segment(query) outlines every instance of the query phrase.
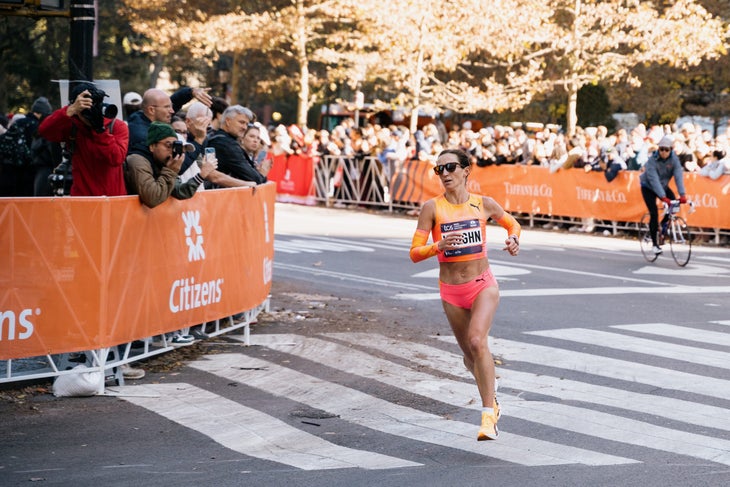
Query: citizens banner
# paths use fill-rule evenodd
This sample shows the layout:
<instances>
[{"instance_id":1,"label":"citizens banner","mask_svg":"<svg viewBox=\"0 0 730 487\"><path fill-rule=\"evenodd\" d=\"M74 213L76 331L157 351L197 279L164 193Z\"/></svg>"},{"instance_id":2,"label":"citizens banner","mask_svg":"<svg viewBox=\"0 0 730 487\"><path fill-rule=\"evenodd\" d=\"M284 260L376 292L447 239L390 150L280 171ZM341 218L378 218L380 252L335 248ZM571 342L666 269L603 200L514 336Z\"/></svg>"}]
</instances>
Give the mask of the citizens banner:
<instances>
[{"instance_id":1,"label":"citizens banner","mask_svg":"<svg viewBox=\"0 0 730 487\"><path fill-rule=\"evenodd\" d=\"M153 209L142 206L136 196L87 198L77 197L49 198L0 198L0 319L0 360L103 348L222 318L256 307L266 299L270 291L273 263L275 184L254 187L203 191L188 200L171 199Z\"/></svg>"}]
</instances>

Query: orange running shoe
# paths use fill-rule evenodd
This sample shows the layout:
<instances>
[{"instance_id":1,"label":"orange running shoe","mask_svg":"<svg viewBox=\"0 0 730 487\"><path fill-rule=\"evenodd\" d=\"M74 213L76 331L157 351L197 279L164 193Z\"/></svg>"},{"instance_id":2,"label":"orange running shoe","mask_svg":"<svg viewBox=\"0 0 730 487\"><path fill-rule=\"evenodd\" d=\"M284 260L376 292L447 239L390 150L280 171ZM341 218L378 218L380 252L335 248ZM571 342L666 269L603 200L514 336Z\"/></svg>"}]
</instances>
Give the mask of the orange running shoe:
<instances>
[{"instance_id":1,"label":"orange running shoe","mask_svg":"<svg viewBox=\"0 0 730 487\"><path fill-rule=\"evenodd\" d=\"M478 441L495 440L499 437L499 431L497 427L497 422L501 415L501 411L498 403L495 397L495 399L493 407L494 413L482 412L482 419L481 426L478 433L477 439Z\"/></svg>"}]
</instances>

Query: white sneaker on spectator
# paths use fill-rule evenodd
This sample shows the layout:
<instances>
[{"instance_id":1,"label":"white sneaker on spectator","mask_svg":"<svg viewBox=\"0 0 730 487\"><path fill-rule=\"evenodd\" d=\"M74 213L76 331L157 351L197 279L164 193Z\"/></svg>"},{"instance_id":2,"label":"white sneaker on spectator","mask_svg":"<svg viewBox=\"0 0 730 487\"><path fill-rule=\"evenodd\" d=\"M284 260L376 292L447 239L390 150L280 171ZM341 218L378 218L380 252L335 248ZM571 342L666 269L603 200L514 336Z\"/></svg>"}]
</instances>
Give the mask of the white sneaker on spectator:
<instances>
[{"instance_id":1,"label":"white sneaker on spectator","mask_svg":"<svg viewBox=\"0 0 730 487\"><path fill-rule=\"evenodd\" d=\"M192 335L187 335L176 333L172 336L171 345L187 345L192 343L195 341L195 337Z\"/></svg>"},{"instance_id":2,"label":"white sneaker on spectator","mask_svg":"<svg viewBox=\"0 0 730 487\"><path fill-rule=\"evenodd\" d=\"M140 368L134 368L127 364L123 364L121 367L122 372L125 379L135 380L144 378L146 374L144 370Z\"/></svg>"}]
</instances>

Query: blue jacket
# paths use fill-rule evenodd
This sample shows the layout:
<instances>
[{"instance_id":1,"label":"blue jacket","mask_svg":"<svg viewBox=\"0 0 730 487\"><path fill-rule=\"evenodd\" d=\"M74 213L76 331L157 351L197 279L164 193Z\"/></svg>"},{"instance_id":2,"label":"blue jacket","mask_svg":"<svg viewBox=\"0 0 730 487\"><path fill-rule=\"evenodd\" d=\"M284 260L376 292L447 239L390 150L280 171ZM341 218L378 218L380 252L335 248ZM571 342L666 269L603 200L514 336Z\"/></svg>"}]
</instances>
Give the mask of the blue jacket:
<instances>
[{"instance_id":1,"label":"blue jacket","mask_svg":"<svg viewBox=\"0 0 730 487\"><path fill-rule=\"evenodd\" d=\"M646 163L644 172L640 176L640 186L651 189L660 199L666 197L665 190L673 176L680 196L685 196L685 190L683 182L683 168L678 157L672 149L668 158L662 159L657 151L651 154Z\"/></svg>"},{"instance_id":2,"label":"blue jacket","mask_svg":"<svg viewBox=\"0 0 730 487\"><path fill-rule=\"evenodd\" d=\"M127 123L129 130L129 145L128 154L134 153L143 154L148 151L147 135L151 121L143 112L142 110L138 110L130 115ZM193 99L192 88L186 87L177 91L170 97L173 110L177 112L187 103Z\"/></svg>"}]
</instances>

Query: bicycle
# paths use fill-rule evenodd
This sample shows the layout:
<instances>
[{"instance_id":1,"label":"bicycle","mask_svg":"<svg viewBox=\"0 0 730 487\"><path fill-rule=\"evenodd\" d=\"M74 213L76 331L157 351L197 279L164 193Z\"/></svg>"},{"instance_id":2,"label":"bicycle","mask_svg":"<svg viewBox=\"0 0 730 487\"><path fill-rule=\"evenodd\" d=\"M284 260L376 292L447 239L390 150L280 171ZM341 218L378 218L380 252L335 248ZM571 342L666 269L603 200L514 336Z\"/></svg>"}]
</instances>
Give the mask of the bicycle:
<instances>
[{"instance_id":1,"label":"bicycle","mask_svg":"<svg viewBox=\"0 0 730 487\"><path fill-rule=\"evenodd\" d=\"M669 204L663 203L663 214L660 220L660 227L657 242L660 246L668 239L672 256L677 265L683 267L687 265L691 257L692 243L692 234L684 218L678 215L680 208L680 200L672 200ZM655 262L660 254L654 253L652 240L649 229L649 213L645 213L641 220L639 230L639 235L642 254L648 262ZM689 201L690 213L694 212L694 203ZM666 216L666 221L662 222Z\"/></svg>"}]
</instances>

